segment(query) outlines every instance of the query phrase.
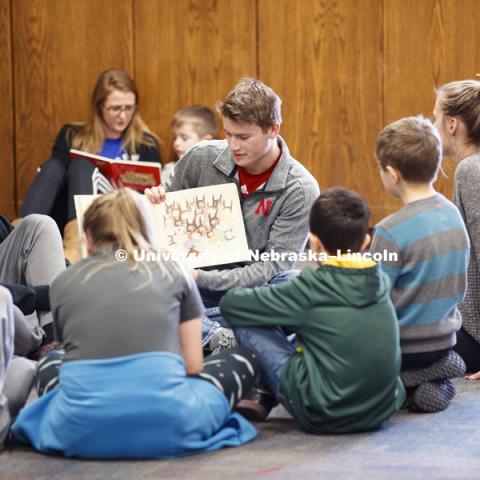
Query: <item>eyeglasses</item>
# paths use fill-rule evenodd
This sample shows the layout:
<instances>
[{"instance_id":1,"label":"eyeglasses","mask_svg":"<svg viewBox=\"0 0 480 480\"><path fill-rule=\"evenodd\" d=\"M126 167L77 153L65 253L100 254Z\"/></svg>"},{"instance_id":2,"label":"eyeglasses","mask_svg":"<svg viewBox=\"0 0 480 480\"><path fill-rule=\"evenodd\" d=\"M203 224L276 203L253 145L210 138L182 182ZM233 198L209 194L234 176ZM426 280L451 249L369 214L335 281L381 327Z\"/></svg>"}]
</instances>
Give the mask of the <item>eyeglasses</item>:
<instances>
[{"instance_id":1,"label":"eyeglasses","mask_svg":"<svg viewBox=\"0 0 480 480\"><path fill-rule=\"evenodd\" d=\"M135 105L115 105L113 106L105 106L104 108L110 113L114 115L118 115L124 112L127 114L132 114L135 110L136 112L137 106Z\"/></svg>"}]
</instances>

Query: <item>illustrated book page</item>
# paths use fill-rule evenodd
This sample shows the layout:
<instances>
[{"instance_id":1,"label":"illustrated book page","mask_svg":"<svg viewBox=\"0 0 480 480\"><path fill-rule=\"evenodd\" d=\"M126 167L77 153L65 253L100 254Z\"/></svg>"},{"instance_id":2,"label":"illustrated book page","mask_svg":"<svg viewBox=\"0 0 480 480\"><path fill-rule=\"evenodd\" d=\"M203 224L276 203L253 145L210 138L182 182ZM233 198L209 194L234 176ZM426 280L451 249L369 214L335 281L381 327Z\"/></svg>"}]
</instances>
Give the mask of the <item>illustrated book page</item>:
<instances>
[{"instance_id":1,"label":"illustrated book page","mask_svg":"<svg viewBox=\"0 0 480 480\"><path fill-rule=\"evenodd\" d=\"M165 202L158 204L151 204L146 198L142 197L154 220L156 237L156 248L170 257L184 262L192 268L197 268L239 262L249 261L250 257L239 199L238 191L235 183L225 184L191 189L167 193ZM75 195L75 204L80 230L83 220L84 212L97 196L93 195ZM137 260L142 260L139 253Z\"/></svg>"}]
</instances>

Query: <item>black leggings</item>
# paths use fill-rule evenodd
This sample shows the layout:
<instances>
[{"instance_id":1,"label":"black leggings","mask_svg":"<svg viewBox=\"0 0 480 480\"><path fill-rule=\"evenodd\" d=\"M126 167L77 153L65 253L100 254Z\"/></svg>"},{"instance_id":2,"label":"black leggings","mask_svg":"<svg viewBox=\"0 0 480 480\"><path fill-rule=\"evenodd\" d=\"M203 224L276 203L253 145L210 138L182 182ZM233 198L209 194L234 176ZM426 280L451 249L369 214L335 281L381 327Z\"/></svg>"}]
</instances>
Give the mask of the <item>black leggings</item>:
<instances>
[{"instance_id":1,"label":"black leggings","mask_svg":"<svg viewBox=\"0 0 480 480\"><path fill-rule=\"evenodd\" d=\"M92 163L85 159L79 158L72 160L67 164L61 160L53 157L42 166L27 193L21 212L22 217L35 213L43 214L52 216L62 231L66 222L75 218L74 194L94 194L92 178L95 167Z\"/></svg>"},{"instance_id":2,"label":"black leggings","mask_svg":"<svg viewBox=\"0 0 480 480\"><path fill-rule=\"evenodd\" d=\"M457 333L457 344L454 346L454 350L463 358L466 364L466 371L469 373L474 373L480 370L480 344L470 335L462 327Z\"/></svg>"},{"instance_id":3,"label":"black leggings","mask_svg":"<svg viewBox=\"0 0 480 480\"><path fill-rule=\"evenodd\" d=\"M197 376L211 383L222 391L229 402L232 409L240 400L246 396L250 389L255 386L256 380L261 368L257 356L253 351L240 346L234 348L221 350L212 354L205 358L203 365L203 371Z\"/></svg>"},{"instance_id":4,"label":"black leggings","mask_svg":"<svg viewBox=\"0 0 480 480\"><path fill-rule=\"evenodd\" d=\"M439 360L443 357L448 354L450 348L429 352L409 354L402 354L402 361L401 370L410 370L414 369L425 368L431 365Z\"/></svg>"},{"instance_id":5,"label":"black leggings","mask_svg":"<svg viewBox=\"0 0 480 480\"><path fill-rule=\"evenodd\" d=\"M205 358L203 371L197 376L211 383L223 393L232 408L242 399L255 384L256 378L260 368L256 354L247 348L241 347L226 349L212 354ZM39 396L47 393L59 385L59 370L65 352L57 350L45 355L38 363L34 379L34 385Z\"/></svg>"}]
</instances>

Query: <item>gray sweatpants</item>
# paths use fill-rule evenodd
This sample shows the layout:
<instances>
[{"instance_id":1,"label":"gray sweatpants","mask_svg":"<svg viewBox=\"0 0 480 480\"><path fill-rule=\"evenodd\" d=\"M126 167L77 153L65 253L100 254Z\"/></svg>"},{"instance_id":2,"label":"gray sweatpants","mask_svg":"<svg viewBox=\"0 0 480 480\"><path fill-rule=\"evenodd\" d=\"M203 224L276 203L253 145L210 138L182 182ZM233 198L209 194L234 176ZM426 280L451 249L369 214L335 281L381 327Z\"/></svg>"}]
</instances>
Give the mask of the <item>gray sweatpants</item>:
<instances>
[{"instance_id":1,"label":"gray sweatpants","mask_svg":"<svg viewBox=\"0 0 480 480\"><path fill-rule=\"evenodd\" d=\"M25 403L30 392L34 373L34 364L25 358L13 357L15 327L14 308L11 295L7 289L0 287L0 449L2 449L9 430L11 421L17 414L20 409Z\"/></svg>"},{"instance_id":2,"label":"gray sweatpants","mask_svg":"<svg viewBox=\"0 0 480 480\"><path fill-rule=\"evenodd\" d=\"M53 219L44 215L33 214L24 218L0 245L0 283L11 284L50 285L59 273L65 269L65 261L61 236L57 226ZM32 326L39 323L42 327L52 322L51 312L42 312L37 320L35 313L29 318Z\"/></svg>"}]
</instances>

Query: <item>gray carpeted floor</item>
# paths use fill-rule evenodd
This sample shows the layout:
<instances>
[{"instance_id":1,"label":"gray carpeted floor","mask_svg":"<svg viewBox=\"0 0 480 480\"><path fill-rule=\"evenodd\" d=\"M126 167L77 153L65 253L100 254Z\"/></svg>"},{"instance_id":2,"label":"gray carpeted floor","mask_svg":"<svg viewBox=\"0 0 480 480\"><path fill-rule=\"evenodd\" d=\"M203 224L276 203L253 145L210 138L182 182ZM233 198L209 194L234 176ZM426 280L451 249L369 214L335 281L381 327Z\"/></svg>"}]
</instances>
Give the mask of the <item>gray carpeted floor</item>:
<instances>
[{"instance_id":1,"label":"gray carpeted floor","mask_svg":"<svg viewBox=\"0 0 480 480\"><path fill-rule=\"evenodd\" d=\"M243 447L171 461L110 462L81 461L41 455L28 448L17 447L0 454L0 480L63 480L186 479L218 480L223 479L328 479L337 480L356 479L361 480L480 479L480 382L457 380L457 396L447 411L435 414L414 414L407 411L400 411L379 431L373 433L331 436L315 436L303 433L283 409L275 408L268 422L258 425L259 436L257 440Z\"/></svg>"}]
</instances>

